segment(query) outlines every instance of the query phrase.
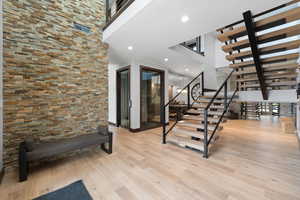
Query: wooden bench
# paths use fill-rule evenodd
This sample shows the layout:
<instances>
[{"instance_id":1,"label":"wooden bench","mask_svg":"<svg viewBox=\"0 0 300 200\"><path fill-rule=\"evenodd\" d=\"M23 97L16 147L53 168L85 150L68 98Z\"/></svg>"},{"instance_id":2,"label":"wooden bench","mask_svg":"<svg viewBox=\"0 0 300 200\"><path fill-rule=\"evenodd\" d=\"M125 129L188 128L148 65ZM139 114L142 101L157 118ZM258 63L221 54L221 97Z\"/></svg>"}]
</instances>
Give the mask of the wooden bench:
<instances>
[{"instance_id":1,"label":"wooden bench","mask_svg":"<svg viewBox=\"0 0 300 200\"><path fill-rule=\"evenodd\" d=\"M92 134L87 134L78 136L71 138L63 139L55 141L37 143L32 140L26 140L20 144L19 149L19 181L26 181L27 179L29 167L29 162L31 162L49 158L58 155L68 152L92 146L101 145L101 147L106 153L111 154L112 152L112 146L113 138L112 134L107 127L98 127L97 132Z\"/></svg>"}]
</instances>

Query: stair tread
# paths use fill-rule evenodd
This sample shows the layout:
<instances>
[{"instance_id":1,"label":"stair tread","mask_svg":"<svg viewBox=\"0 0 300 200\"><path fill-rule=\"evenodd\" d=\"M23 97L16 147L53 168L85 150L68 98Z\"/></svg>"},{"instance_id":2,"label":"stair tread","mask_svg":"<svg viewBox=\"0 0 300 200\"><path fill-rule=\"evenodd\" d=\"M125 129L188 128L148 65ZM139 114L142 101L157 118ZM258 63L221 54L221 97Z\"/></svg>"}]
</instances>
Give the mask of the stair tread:
<instances>
[{"instance_id":1,"label":"stair tread","mask_svg":"<svg viewBox=\"0 0 300 200\"><path fill-rule=\"evenodd\" d=\"M201 115L199 114L204 114L204 108L203 110L199 110L191 109L186 112L187 113L198 114ZM222 115L223 113L224 112L212 111L208 110L208 115Z\"/></svg>"},{"instance_id":2,"label":"stair tread","mask_svg":"<svg viewBox=\"0 0 300 200\"><path fill-rule=\"evenodd\" d=\"M208 103L206 104L210 103L211 99L201 99L194 102L201 103ZM218 103L219 104L223 104L224 102L224 100L214 100L213 102L214 104Z\"/></svg>"},{"instance_id":3,"label":"stair tread","mask_svg":"<svg viewBox=\"0 0 300 200\"><path fill-rule=\"evenodd\" d=\"M188 115L184 115L182 118L182 119L187 120L203 121L204 121L204 117L202 116L196 116ZM219 119L219 118L208 117L208 121L210 122L214 122L217 123Z\"/></svg>"},{"instance_id":4,"label":"stair tread","mask_svg":"<svg viewBox=\"0 0 300 200\"><path fill-rule=\"evenodd\" d=\"M224 106L222 105L213 105L209 108L212 109L224 109ZM199 104L195 104L194 103L193 108L204 108L202 109L206 108L207 104L203 105Z\"/></svg>"},{"instance_id":5,"label":"stair tread","mask_svg":"<svg viewBox=\"0 0 300 200\"><path fill-rule=\"evenodd\" d=\"M171 134L179 135L183 135L202 139L204 138L204 132L202 131L195 131L183 129L179 127L176 127L172 130Z\"/></svg>"},{"instance_id":6,"label":"stair tread","mask_svg":"<svg viewBox=\"0 0 300 200\"><path fill-rule=\"evenodd\" d=\"M194 123L190 121L186 121L182 120L184 121L179 121L177 125L179 126L183 126L197 129L204 129L204 124ZM215 129L216 125L210 124L209 123L207 127L209 131L213 131ZM218 129L219 131L221 128L221 126L219 126Z\"/></svg>"},{"instance_id":7,"label":"stair tread","mask_svg":"<svg viewBox=\"0 0 300 200\"><path fill-rule=\"evenodd\" d=\"M177 136L172 134L168 136L167 140L168 142L172 142L176 143L181 146L186 147L186 146L197 149L201 151L204 151L204 143L201 141L193 140L189 138Z\"/></svg>"}]
</instances>

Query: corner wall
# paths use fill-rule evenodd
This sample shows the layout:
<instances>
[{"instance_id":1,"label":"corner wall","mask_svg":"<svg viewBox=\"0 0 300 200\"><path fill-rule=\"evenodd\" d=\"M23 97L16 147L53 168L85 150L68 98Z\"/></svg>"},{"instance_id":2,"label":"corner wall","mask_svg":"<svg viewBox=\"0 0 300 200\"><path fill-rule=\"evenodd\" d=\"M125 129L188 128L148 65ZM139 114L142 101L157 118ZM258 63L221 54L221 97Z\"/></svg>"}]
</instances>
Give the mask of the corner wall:
<instances>
[{"instance_id":1,"label":"corner wall","mask_svg":"<svg viewBox=\"0 0 300 200\"><path fill-rule=\"evenodd\" d=\"M90 133L99 125L106 125L108 105L107 52L108 46L102 42L102 31L105 21L105 9L103 0L96 0L82 1L78 0L66 1L53 1L43 0L37 1L24 0L20 1L4 1L4 113L4 160L5 166L13 166L17 165L18 144L26 138L31 137L40 140L53 140ZM75 29L75 23L85 26L91 32Z\"/></svg>"}]
</instances>

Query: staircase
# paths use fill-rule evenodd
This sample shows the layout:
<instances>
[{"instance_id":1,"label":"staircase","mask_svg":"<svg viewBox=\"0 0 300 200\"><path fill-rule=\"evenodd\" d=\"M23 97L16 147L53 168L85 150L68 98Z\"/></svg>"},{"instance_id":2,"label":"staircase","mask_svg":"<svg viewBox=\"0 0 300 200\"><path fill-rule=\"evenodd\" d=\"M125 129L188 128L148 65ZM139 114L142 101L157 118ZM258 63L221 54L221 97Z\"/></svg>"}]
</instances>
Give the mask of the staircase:
<instances>
[{"instance_id":1,"label":"staircase","mask_svg":"<svg viewBox=\"0 0 300 200\"><path fill-rule=\"evenodd\" d=\"M218 39L224 43L222 50L227 54L226 59L232 62L229 67L236 70L237 82L240 91L247 91L260 90L264 100L269 100L269 90L288 90L296 88L296 83L297 74L296 70L299 66L296 61L299 57L300 35L300 0L294 0L290 2L256 15L252 15L251 11L246 11L243 15L243 20L216 30L220 32Z\"/></svg>"},{"instance_id":2,"label":"staircase","mask_svg":"<svg viewBox=\"0 0 300 200\"><path fill-rule=\"evenodd\" d=\"M228 110L229 106L236 94L237 88L229 97L228 86L228 82L234 71L233 70L221 86L215 93L207 92L208 90L204 88L204 82L205 81L201 81L202 85L201 84L202 89L198 96L191 105L190 101L190 97L191 92L189 89L193 83L195 79L187 85L184 89L187 88L189 92L187 93L188 101L187 110L181 115L177 114L177 118L175 122L169 126L167 126L165 120L165 116L163 116L164 123L163 124L163 144L169 143L176 144L180 146L200 151L203 155L203 157L208 158L209 150L212 146L212 144L219 138L218 132L222 130L221 122L225 122L224 117ZM180 93L175 97L163 107L162 112L165 113L166 107L170 105L177 98ZM204 75L202 72L202 80Z\"/></svg>"},{"instance_id":3,"label":"staircase","mask_svg":"<svg viewBox=\"0 0 300 200\"><path fill-rule=\"evenodd\" d=\"M214 95L206 95L204 87L204 82L202 82L202 92L191 105L189 96L188 94L188 99L187 111L178 117L173 124L167 126L165 115L166 108L171 104L172 100L162 107L163 119L163 144L170 143L174 143L181 146L199 150L206 159L209 155L209 150L218 137L218 133L222 128L221 123L225 121L224 116L228 110L230 104L238 91L246 92L256 90L260 90L262 94L263 100L269 100L270 90L286 90L295 89L297 84L297 74L296 70L300 67L297 61L299 57L300 35L300 0L294 0L286 4L277 7L256 15L252 15L251 11L246 11L243 15L243 20L234 23L217 30L220 32L218 39L225 44L222 47L223 51L227 53L226 60L233 62L229 66L233 70ZM236 75L236 89L230 97L228 94L228 81L232 75ZM259 117L258 108L247 103L242 109L247 110L249 116L251 110L254 117ZM186 86L189 94L192 82Z\"/></svg>"},{"instance_id":4,"label":"staircase","mask_svg":"<svg viewBox=\"0 0 300 200\"><path fill-rule=\"evenodd\" d=\"M186 112L175 127L172 130L167 138L167 142L174 143L179 145L183 147L186 147L198 150L204 153L204 147L205 125L205 117L204 115L205 109L210 101L212 100L213 96L200 96L198 101L195 101L193 106L188 110ZM219 120L223 113L224 109L224 97L218 96L209 109L207 113L208 118L207 119L208 124L207 127L208 133L208 137L211 137L214 130L216 129L216 133L212 141L214 142L218 137L218 132L224 127L220 126L217 126Z\"/></svg>"}]
</instances>

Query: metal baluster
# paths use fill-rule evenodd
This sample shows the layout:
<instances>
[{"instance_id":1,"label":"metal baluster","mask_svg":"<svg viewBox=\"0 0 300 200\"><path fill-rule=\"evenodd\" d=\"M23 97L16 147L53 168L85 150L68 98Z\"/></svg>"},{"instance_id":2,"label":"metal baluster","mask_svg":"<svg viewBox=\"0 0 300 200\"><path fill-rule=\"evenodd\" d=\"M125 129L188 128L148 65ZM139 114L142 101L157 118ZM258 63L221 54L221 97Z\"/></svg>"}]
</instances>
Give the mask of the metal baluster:
<instances>
[{"instance_id":1,"label":"metal baluster","mask_svg":"<svg viewBox=\"0 0 300 200\"><path fill-rule=\"evenodd\" d=\"M204 153L203 157L206 158L208 158L208 111L206 108L204 111Z\"/></svg>"},{"instance_id":2,"label":"metal baluster","mask_svg":"<svg viewBox=\"0 0 300 200\"><path fill-rule=\"evenodd\" d=\"M228 82L227 80L224 86L224 110L228 109L227 108L227 98L228 94L227 96L228 88Z\"/></svg>"},{"instance_id":3,"label":"metal baluster","mask_svg":"<svg viewBox=\"0 0 300 200\"><path fill-rule=\"evenodd\" d=\"M163 111L162 115L163 121L162 119L163 123L163 139L162 143L165 144L166 144L166 115L165 117L166 108L167 107L163 106Z\"/></svg>"},{"instance_id":4,"label":"metal baluster","mask_svg":"<svg viewBox=\"0 0 300 200\"><path fill-rule=\"evenodd\" d=\"M188 85L187 90L187 96L188 108L190 109L191 108L190 97L190 85Z\"/></svg>"},{"instance_id":5,"label":"metal baluster","mask_svg":"<svg viewBox=\"0 0 300 200\"><path fill-rule=\"evenodd\" d=\"M202 96L204 96L204 72L202 72L201 75L201 84Z\"/></svg>"}]
</instances>

